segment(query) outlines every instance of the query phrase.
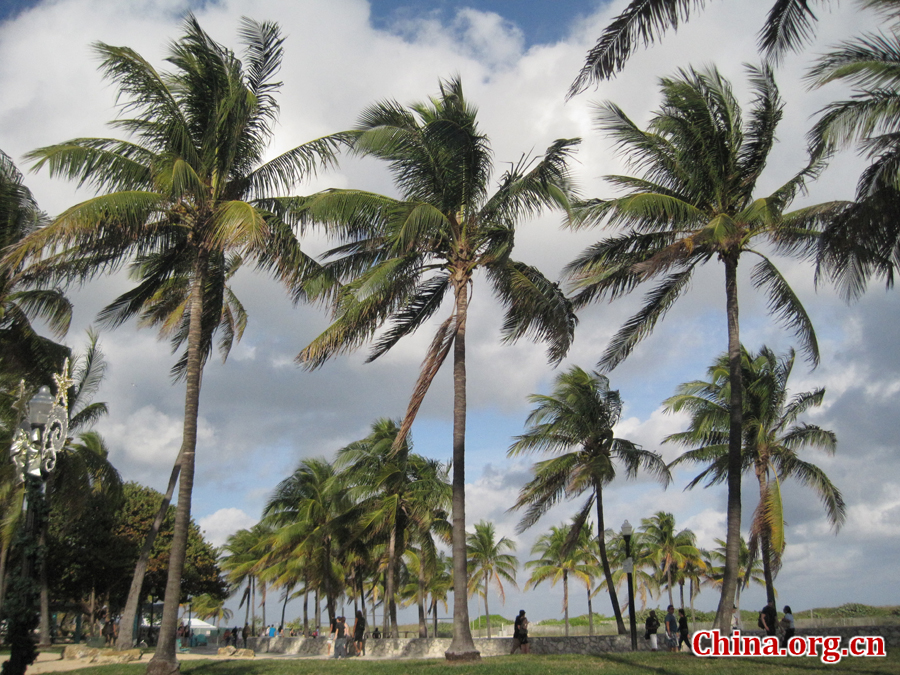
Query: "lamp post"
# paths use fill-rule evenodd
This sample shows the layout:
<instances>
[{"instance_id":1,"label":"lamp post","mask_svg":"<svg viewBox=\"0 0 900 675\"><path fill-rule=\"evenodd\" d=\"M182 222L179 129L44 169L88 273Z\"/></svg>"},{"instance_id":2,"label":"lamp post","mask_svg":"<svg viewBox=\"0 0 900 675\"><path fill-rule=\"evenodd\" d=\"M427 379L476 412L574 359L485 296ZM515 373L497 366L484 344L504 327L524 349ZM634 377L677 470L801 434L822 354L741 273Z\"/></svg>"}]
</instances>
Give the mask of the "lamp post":
<instances>
[{"instance_id":1,"label":"lamp post","mask_svg":"<svg viewBox=\"0 0 900 675\"><path fill-rule=\"evenodd\" d=\"M626 558L624 562L624 569L627 574L629 613L629 618L632 650L637 651L637 640L634 598L633 575L633 570L634 564L631 555L631 539L633 532L633 528L627 519L625 520L621 528L625 544L625 550Z\"/></svg>"},{"instance_id":2,"label":"lamp post","mask_svg":"<svg viewBox=\"0 0 900 675\"><path fill-rule=\"evenodd\" d=\"M42 386L30 400L26 402L24 381L20 383L17 402L14 407L19 412L20 422L10 447L10 456L14 465L17 484L24 483L26 512L25 526L18 529L16 542L22 553L22 567L19 582L10 586L4 609L8 618L8 636L11 649L10 659L2 665L2 675L24 675L26 668L36 660L37 653L33 633L39 622L39 605L40 583L34 573L43 562L43 552L38 533L47 515L43 489L45 479L56 466L57 456L67 441L68 422L67 391L72 382L68 377L68 360L66 360L61 375L54 375L57 392L54 399L48 386Z\"/></svg>"}]
</instances>

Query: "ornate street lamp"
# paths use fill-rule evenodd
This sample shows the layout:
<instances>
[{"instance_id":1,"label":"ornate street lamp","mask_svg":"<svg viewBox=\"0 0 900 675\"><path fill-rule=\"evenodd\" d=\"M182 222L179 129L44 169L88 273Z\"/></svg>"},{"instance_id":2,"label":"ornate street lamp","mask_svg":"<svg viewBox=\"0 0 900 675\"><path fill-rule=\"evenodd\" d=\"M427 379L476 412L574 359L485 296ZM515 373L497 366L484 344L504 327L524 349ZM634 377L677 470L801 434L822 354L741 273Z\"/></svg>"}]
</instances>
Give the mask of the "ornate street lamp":
<instances>
[{"instance_id":1,"label":"ornate street lamp","mask_svg":"<svg viewBox=\"0 0 900 675\"><path fill-rule=\"evenodd\" d=\"M631 539L633 532L633 528L627 519L625 520L621 528L625 544L625 551L626 557L623 567L627 574L629 612L629 616L632 650L637 651L637 639L634 598L633 571L634 564L631 554Z\"/></svg>"},{"instance_id":2,"label":"ornate street lamp","mask_svg":"<svg viewBox=\"0 0 900 675\"><path fill-rule=\"evenodd\" d=\"M2 665L2 675L23 675L37 655L33 633L39 622L39 604L40 583L34 572L43 561L43 551L37 534L46 515L43 487L45 479L56 466L57 456L66 444L68 428L67 392L72 383L68 376L68 358L64 364L62 374L54 376L57 391L54 399L47 386L42 386L30 401L25 402L25 381L20 383L18 400L14 408L19 412L20 422L10 448L10 456L15 467L17 483L24 483L26 512L25 525L17 534L18 547L22 552L22 568L19 583L11 584L4 608L8 621L8 638L11 648L10 659Z\"/></svg>"}]
</instances>

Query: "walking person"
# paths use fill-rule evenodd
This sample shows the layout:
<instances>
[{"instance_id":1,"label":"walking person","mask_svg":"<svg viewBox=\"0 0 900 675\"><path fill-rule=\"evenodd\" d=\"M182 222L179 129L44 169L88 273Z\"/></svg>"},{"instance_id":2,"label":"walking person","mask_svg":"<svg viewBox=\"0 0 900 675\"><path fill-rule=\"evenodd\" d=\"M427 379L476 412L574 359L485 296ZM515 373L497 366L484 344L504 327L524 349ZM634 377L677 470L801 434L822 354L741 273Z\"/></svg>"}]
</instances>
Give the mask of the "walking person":
<instances>
[{"instance_id":1,"label":"walking person","mask_svg":"<svg viewBox=\"0 0 900 675\"><path fill-rule=\"evenodd\" d=\"M524 608L519 613L514 622L513 644L511 654L513 654L520 648L523 654L530 654L530 647L528 639L528 622Z\"/></svg>"},{"instance_id":2,"label":"walking person","mask_svg":"<svg viewBox=\"0 0 900 675\"><path fill-rule=\"evenodd\" d=\"M770 601L766 605L760 612L759 616L758 625L761 629L765 630L767 636L773 636L777 634L777 611L775 607L774 601Z\"/></svg>"},{"instance_id":3,"label":"walking person","mask_svg":"<svg viewBox=\"0 0 900 675\"><path fill-rule=\"evenodd\" d=\"M347 658L346 645L347 638L346 625L346 618L342 616L336 619L335 625L334 654L333 658L337 659L342 658Z\"/></svg>"},{"instance_id":4,"label":"walking person","mask_svg":"<svg viewBox=\"0 0 900 675\"><path fill-rule=\"evenodd\" d=\"M654 610L650 610L648 617L645 622L645 639L649 640L650 644L650 650L654 652L658 650L658 637L657 632L660 626L660 623Z\"/></svg>"},{"instance_id":5,"label":"walking person","mask_svg":"<svg viewBox=\"0 0 900 675\"><path fill-rule=\"evenodd\" d=\"M678 633L678 623L674 613L674 606L670 604L667 608L667 613L664 620L666 637L666 645L670 652L674 652L677 651L678 643L677 639Z\"/></svg>"},{"instance_id":6,"label":"walking person","mask_svg":"<svg viewBox=\"0 0 900 675\"><path fill-rule=\"evenodd\" d=\"M683 645L687 645L689 652L690 650L689 629L687 617L684 609L681 607L678 611L679 615L678 620L678 630L679 634L678 649L680 652Z\"/></svg>"},{"instance_id":7,"label":"walking person","mask_svg":"<svg viewBox=\"0 0 900 675\"><path fill-rule=\"evenodd\" d=\"M355 622L353 632L353 636L355 647L356 655L361 656L365 654L365 640L364 640L366 625L366 620L362 611L357 608Z\"/></svg>"},{"instance_id":8,"label":"walking person","mask_svg":"<svg viewBox=\"0 0 900 675\"><path fill-rule=\"evenodd\" d=\"M795 634L795 622L790 605L785 605L783 611L785 612L780 624L783 634L781 643L781 647L786 649L789 641Z\"/></svg>"},{"instance_id":9,"label":"walking person","mask_svg":"<svg viewBox=\"0 0 900 675\"><path fill-rule=\"evenodd\" d=\"M337 628L337 617L331 619L328 639L327 654L329 656L331 656L335 643Z\"/></svg>"}]
</instances>

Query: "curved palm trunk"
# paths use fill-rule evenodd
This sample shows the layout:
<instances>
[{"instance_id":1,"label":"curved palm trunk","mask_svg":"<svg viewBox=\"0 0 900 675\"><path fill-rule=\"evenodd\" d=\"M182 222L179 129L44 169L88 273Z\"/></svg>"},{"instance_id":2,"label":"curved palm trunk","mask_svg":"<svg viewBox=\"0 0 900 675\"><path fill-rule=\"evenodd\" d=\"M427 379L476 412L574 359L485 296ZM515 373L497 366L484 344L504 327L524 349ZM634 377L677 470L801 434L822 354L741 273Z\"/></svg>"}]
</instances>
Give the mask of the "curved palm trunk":
<instances>
[{"instance_id":1,"label":"curved palm trunk","mask_svg":"<svg viewBox=\"0 0 900 675\"><path fill-rule=\"evenodd\" d=\"M595 484L595 504L597 517L598 539L598 546L604 575L614 614L616 621L618 634L623 635L627 633L618 601L617 594L612 578L612 574L608 558L605 542L605 522L603 514L602 497L602 487Z\"/></svg>"},{"instance_id":2,"label":"curved palm trunk","mask_svg":"<svg viewBox=\"0 0 900 675\"><path fill-rule=\"evenodd\" d=\"M181 582L185 559L191 509L191 502L194 473L200 389L203 363L201 350L203 299L206 275L206 253L199 253L194 263L188 337L185 408L180 484L174 525L162 619L158 644L153 657L148 664L147 675L168 675L179 672L175 640L181 591Z\"/></svg>"},{"instance_id":3,"label":"curved palm trunk","mask_svg":"<svg viewBox=\"0 0 900 675\"><path fill-rule=\"evenodd\" d=\"M152 549L169 507L180 472L182 453L181 449L171 472L167 489L153 523L141 549L135 569L125 607L119 623L119 632L116 644L117 650L131 649L136 641L134 629L141 598L143 583Z\"/></svg>"},{"instance_id":4,"label":"curved palm trunk","mask_svg":"<svg viewBox=\"0 0 900 675\"><path fill-rule=\"evenodd\" d=\"M673 585L672 580L671 567L671 563L666 569L666 576L668 596L670 605L674 606L673 592L672 587Z\"/></svg>"},{"instance_id":5,"label":"curved palm trunk","mask_svg":"<svg viewBox=\"0 0 900 675\"><path fill-rule=\"evenodd\" d=\"M465 442L466 420L466 384L465 337L468 297L466 280L456 282L456 305L457 325L454 340L454 389L452 505L452 553L454 600L453 627L453 638L445 656L449 660L475 660L480 658L480 654L475 648L469 625L467 579L467 564L465 506Z\"/></svg>"},{"instance_id":6,"label":"curved palm trunk","mask_svg":"<svg viewBox=\"0 0 900 675\"><path fill-rule=\"evenodd\" d=\"M395 514L389 537L387 568L385 572L385 601L387 610L384 614L383 623L383 635L399 639L399 628L397 618L396 602L397 556L398 527L397 522L398 515ZM388 629L390 625L390 633Z\"/></svg>"},{"instance_id":7,"label":"curved palm trunk","mask_svg":"<svg viewBox=\"0 0 900 675\"><path fill-rule=\"evenodd\" d=\"M304 637L309 637L310 633L309 628L308 601L309 597L309 576L308 572L304 572L304 582L303 617L303 633Z\"/></svg>"},{"instance_id":8,"label":"curved palm trunk","mask_svg":"<svg viewBox=\"0 0 900 675\"><path fill-rule=\"evenodd\" d=\"M725 562L721 594L713 627L725 628L729 627L734 604L739 563L741 510L741 495L742 391L737 273L738 255L733 253L722 257L725 266L726 286L726 308L728 332L728 347L730 394L730 414L728 468L727 524Z\"/></svg>"},{"instance_id":9,"label":"curved palm trunk","mask_svg":"<svg viewBox=\"0 0 900 675\"><path fill-rule=\"evenodd\" d=\"M564 614L565 636L569 638L569 619L568 584L568 572L564 569L563 576L563 584L564 596L563 600Z\"/></svg>"}]
</instances>

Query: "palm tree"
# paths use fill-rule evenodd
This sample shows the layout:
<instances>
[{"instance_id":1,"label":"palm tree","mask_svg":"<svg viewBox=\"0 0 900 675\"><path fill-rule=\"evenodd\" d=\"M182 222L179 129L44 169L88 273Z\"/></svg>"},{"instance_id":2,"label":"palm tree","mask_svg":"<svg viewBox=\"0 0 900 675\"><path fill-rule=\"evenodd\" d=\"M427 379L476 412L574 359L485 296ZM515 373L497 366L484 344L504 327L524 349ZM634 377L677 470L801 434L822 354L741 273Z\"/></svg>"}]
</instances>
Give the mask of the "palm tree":
<instances>
[{"instance_id":1,"label":"palm tree","mask_svg":"<svg viewBox=\"0 0 900 675\"><path fill-rule=\"evenodd\" d=\"M692 530L686 529L675 532L675 519L673 514L661 511L648 518L642 519L640 530L646 558L652 561L656 572L664 582L668 592L669 604L674 606L673 589L678 573L690 562L700 561L701 555L696 546L696 538Z\"/></svg>"},{"instance_id":2,"label":"palm tree","mask_svg":"<svg viewBox=\"0 0 900 675\"><path fill-rule=\"evenodd\" d=\"M35 150L29 156L37 167L93 187L103 193L73 207L30 235L6 257L11 269L30 261L37 271L49 268L67 278L85 278L115 269L132 259L140 284L111 303L105 316L115 324L142 312L185 316L174 336L176 344L186 343L186 352L175 369L187 379L179 493L160 641L148 670L160 674L176 670L175 633L191 506L201 371L212 344L212 333L227 312L225 282L239 255L293 284L306 263L288 224L282 219L283 205L273 194L296 183L321 163L329 163L338 142L335 138L306 144L263 163L278 111L275 94L280 85L273 79L281 63L283 39L276 24L242 19L240 35L247 48L243 62L203 31L194 16L187 16L182 37L170 45L170 72L160 72L132 49L96 43L104 74L116 84L127 116L114 122L135 140L80 139ZM226 346L232 326L226 322L223 332Z\"/></svg>"},{"instance_id":3,"label":"palm tree","mask_svg":"<svg viewBox=\"0 0 900 675\"><path fill-rule=\"evenodd\" d=\"M242 595L240 606L245 606L245 624L252 622L251 633L256 636L255 595L263 567L261 561L266 556L271 540L272 530L268 524L261 522L248 529L242 529L229 536L222 550L221 567L231 588L237 590L246 581L247 586Z\"/></svg>"},{"instance_id":4,"label":"palm tree","mask_svg":"<svg viewBox=\"0 0 900 675\"><path fill-rule=\"evenodd\" d=\"M830 276L846 299L856 299L865 291L870 278L883 278L888 288L892 287L900 265L900 228L895 217L900 199L897 183L900 146L895 132L900 98L900 36L896 33L900 14L900 3L884 1L892 31L888 34L866 34L840 45L833 51L820 57L807 77L813 86L820 87L831 82L842 82L852 86L852 98L828 104L809 135L813 156L827 156L840 149L856 145L871 162L859 178L854 202L836 202L827 217L818 253L818 274Z\"/></svg>"},{"instance_id":5,"label":"palm tree","mask_svg":"<svg viewBox=\"0 0 900 675\"><path fill-rule=\"evenodd\" d=\"M646 46L660 38L670 28L677 31L679 24L688 21L691 11L705 6L705 0L632 0L622 13L615 17L589 52L584 65L569 91L569 98L602 80L614 77L641 42ZM777 63L787 51L796 50L814 36L817 18L810 6L810 0L775 0L758 35L758 47L768 60ZM873 7L890 15L898 13L897 0L857 0L863 8ZM811 0L825 6L830 0Z\"/></svg>"},{"instance_id":6,"label":"palm tree","mask_svg":"<svg viewBox=\"0 0 900 675\"><path fill-rule=\"evenodd\" d=\"M514 555L503 551L516 551L515 542L504 536L497 540L493 524L485 521L481 521L475 525L475 532L467 535L467 561L469 577L468 596L476 594L484 597L487 632L487 637L491 638L491 623L488 600L491 583L497 588L502 602L505 602L504 580L516 587L516 571L519 563Z\"/></svg>"},{"instance_id":7,"label":"palm tree","mask_svg":"<svg viewBox=\"0 0 900 675\"><path fill-rule=\"evenodd\" d=\"M533 267L511 260L515 229L519 221L550 207L566 204L569 187L568 160L577 140L556 140L539 161L524 158L504 173L494 194L489 189L493 165L489 139L478 130L475 108L467 102L459 79L441 82L439 96L407 108L392 100L365 109L356 130L351 132L353 152L388 162L401 197L395 198L354 190L330 190L306 199L304 217L324 224L350 242L325 254L334 260L325 266L330 278L346 282L341 285L318 281L319 292L334 300L335 322L297 356L309 368L317 367L336 354L357 348L387 322L392 325L378 337L369 361L379 357L437 313L445 296L452 295L452 311L435 332L394 448L404 441L430 384L451 350L453 354L453 490L454 638L446 654L449 659L478 658L469 627L466 600L465 463L466 400L466 328L470 296L477 270L484 271L507 313L502 332L507 342L529 334L549 343L550 360L557 362L565 355L573 336L575 319L560 289Z\"/></svg>"},{"instance_id":8,"label":"palm tree","mask_svg":"<svg viewBox=\"0 0 900 675\"><path fill-rule=\"evenodd\" d=\"M592 507L596 507L597 527L597 540L603 571L620 634L625 632L605 543L605 522L603 510L603 490L616 478L616 464L623 465L627 478L635 478L640 469L648 471L666 486L671 476L658 453L645 450L628 440L615 438L613 429L621 417L622 402L618 392L610 389L608 378L597 373L589 374L576 365L557 377L551 395L531 395L528 400L536 406L525 422L530 426L524 435L518 436L508 451L509 456L538 452L552 453L558 456L534 464L534 478L522 488L513 509L527 509L517 528L520 533L535 524L543 514L564 498L577 497L587 492L588 497L574 520L578 529L586 521Z\"/></svg>"},{"instance_id":9,"label":"palm tree","mask_svg":"<svg viewBox=\"0 0 900 675\"><path fill-rule=\"evenodd\" d=\"M740 616L740 599L741 591L753 584L764 587L766 585L762 563L759 559L751 556L749 548L745 539L741 536L739 558L738 577L735 600L735 610ZM720 539L715 539L718 548L708 551L704 551L705 578L709 584L715 587L721 587L724 576L724 565L726 558L726 543Z\"/></svg>"},{"instance_id":10,"label":"palm tree","mask_svg":"<svg viewBox=\"0 0 900 675\"><path fill-rule=\"evenodd\" d=\"M751 527L750 551L753 558L761 550L765 574L768 601L775 601L773 579L779 568L785 541L781 488L782 481L792 477L814 490L824 505L831 525L838 530L845 518L845 505L840 492L819 467L798 457L798 452L806 448L818 449L832 455L836 448L836 437L833 432L805 423L798 423L798 418L807 411L822 404L826 392L823 388L791 395L787 386L796 358L792 349L780 359L768 347L762 347L757 355L742 349L742 374L744 395L742 469L747 472L753 471L759 485L759 500ZM665 402L667 412L687 411L692 415L689 430L666 437L665 442L674 442L690 449L673 462L670 466L688 462L707 465L705 469L687 485L692 488L704 481L707 487L724 481L727 474L727 431L730 394L727 356L723 355L708 369L708 381L689 382L680 386L677 394Z\"/></svg>"},{"instance_id":11,"label":"palm tree","mask_svg":"<svg viewBox=\"0 0 900 675\"><path fill-rule=\"evenodd\" d=\"M794 329L812 364L818 363L818 348L812 324L798 298L770 258L757 248L768 243L777 251L794 254L811 239L802 224L818 219L817 206L783 216L783 211L820 166L809 165L767 197L753 196L772 146L783 105L770 68L750 68L753 101L747 123L730 86L714 68L698 72L691 69L661 80L663 103L645 131L641 130L611 101L597 108L599 125L616 139L623 153L642 171L643 177L617 176L609 178L626 192L622 197L584 202L573 224L577 227L602 223L629 228L623 233L593 245L568 266L567 273L576 291L575 306L624 295L650 279L662 279L647 295L644 307L617 332L598 366L609 370L625 359L689 287L694 270L713 259L723 263L731 393L730 408L727 525L730 561L717 612L716 625L728 620L733 605L741 507L740 499L742 406L737 268L743 254L759 258L751 277L753 286L767 290L769 310Z\"/></svg>"},{"instance_id":12,"label":"palm tree","mask_svg":"<svg viewBox=\"0 0 900 675\"><path fill-rule=\"evenodd\" d=\"M411 452L412 446L411 438L407 436L400 445L398 452L393 450L401 427L394 421L382 418L373 423L371 433L365 438L340 449L337 454L336 466L344 469L342 479L349 488L351 496L358 501L357 507L361 513L360 526L387 535L387 563L385 574L387 610L384 614L384 635L399 638L396 603L398 563L407 547L409 529L420 531L434 526L435 512L445 510L450 501L450 486L447 482L449 467Z\"/></svg>"},{"instance_id":13,"label":"palm tree","mask_svg":"<svg viewBox=\"0 0 900 675\"><path fill-rule=\"evenodd\" d=\"M274 529L270 551L286 551L294 557L305 557L309 565L308 583L325 595L329 620L333 621L337 615L337 601L343 591L345 570L341 564L341 549L345 541L351 537L357 515L350 512L354 504L343 478L332 464L322 459L308 459L302 461L291 475L279 483L264 509L264 521Z\"/></svg>"},{"instance_id":14,"label":"palm tree","mask_svg":"<svg viewBox=\"0 0 900 675\"><path fill-rule=\"evenodd\" d=\"M37 334L30 322L34 319L41 319L56 337L61 337L68 331L73 307L58 288L42 288L43 278L12 267L2 267L0 271L0 376L12 390L22 377L33 383L49 384L51 373L57 373L68 354L67 348ZM0 149L0 251L18 244L29 234L46 222L46 216L39 208L33 194L24 184L22 175L8 155Z\"/></svg>"},{"instance_id":15,"label":"palm tree","mask_svg":"<svg viewBox=\"0 0 900 675\"><path fill-rule=\"evenodd\" d=\"M233 611L224 606L225 598L217 598L209 594L203 594L198 596L193 597L191 603L192 612L198 619L205 620L214 620L217 629L223 620L227 625L231 620L233 616Z\"/></svg>"},{"instance_id":16,"label":"palm tree","mask_svg":"<svg viewBox=\"0 0 900 675\"><path fill-rule=\"evenodd\" d=\"M525 588L535 587L548 579L553 587L561 580L563 587L563 608L566 638L569 636L569 576L584 582L590 587L590 581L596 572L596 568L584 548L567 546L571 528L564 526L552 526L550 532L540 536L532 546L531 556L540 556L525 563L525 567L532 570ZM580 533L580 543L584 544L590 540L590 536L582 527Z\"/></svg>"}]
</instances>

